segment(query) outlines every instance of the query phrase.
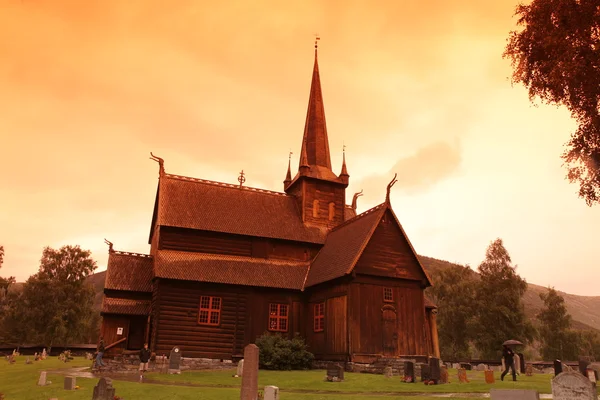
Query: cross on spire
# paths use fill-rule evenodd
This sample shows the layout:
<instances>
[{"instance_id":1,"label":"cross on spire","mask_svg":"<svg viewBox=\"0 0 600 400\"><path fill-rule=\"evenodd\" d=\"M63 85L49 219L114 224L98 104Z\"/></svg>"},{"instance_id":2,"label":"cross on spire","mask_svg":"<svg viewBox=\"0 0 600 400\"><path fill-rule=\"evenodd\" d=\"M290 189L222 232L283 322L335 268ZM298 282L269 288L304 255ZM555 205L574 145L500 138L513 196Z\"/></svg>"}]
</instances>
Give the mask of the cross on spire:
<instances>
[{"instance_id":1,"label":"cross on spire","mask_svg":"<svg viewBox=\"0 0 600 400\"><path fill-rule=\"evenodd\" d=\"M315 34L315 49L319 48L318 47L318 42L320 39L320 38L319 34Z\"/></svg>"}]
</instances>

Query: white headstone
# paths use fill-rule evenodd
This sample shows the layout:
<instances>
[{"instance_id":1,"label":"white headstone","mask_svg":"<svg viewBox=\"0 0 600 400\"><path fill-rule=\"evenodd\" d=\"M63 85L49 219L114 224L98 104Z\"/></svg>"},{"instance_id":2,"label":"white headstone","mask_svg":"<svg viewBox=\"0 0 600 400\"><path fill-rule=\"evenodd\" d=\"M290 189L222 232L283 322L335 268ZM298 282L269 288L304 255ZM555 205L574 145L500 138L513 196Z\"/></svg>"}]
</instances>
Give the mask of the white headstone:
<instances>
[{"instance_id":1,"label":"white headstone","mask_svg":"<svg viewBox=\"0 0 600 400\"><path fill-rule=\"evenodd\" d=\"M492 400L540 400L539 393L535 390L525 390L503 389L490 389L490 396Z\"/></svg>"},{"instance_id":2,"label":"white headstone","mask_svg":"<svg viewBox=\"0 0 600 400\"><path fill-rule=\"evenodd\" d=\"M476 370L479 371L485 371L487 369L485 364L479 364L476 366Z\"/></svg>"},{"instance_id":3,"label":"white headstone","mask_svg":"<svg viewBox=\"0 0 600 400\"><path fill-rule=\"evenodd\" d=\"M595 388L588 378L584 376L578 371L568 371L558 374L552 381L552 392L553 400L569 400L573 399L582 400L597 400L597 396Z\"/></svg>"},{"instance_id":4,"label":"white headstone","mask_svg":"<svg viewBox=\"0 0 600 400\"><path fill-rule=\"evenodd\" d=\"M517 375L520 375L520 358L518 354L514 354L514 368L516 372Z\"/></svg>"},{"instance_id":5,"label":"white headstone","mask_svg":"<svg viewBox=\"0 0 600 400\"><path fill-rule=\"evenodd\" d=\"M38 385L41 386L45 386L46 384L46 371L42 371L41 370L40 375L38 382Z\"/></svg>"},{"instance_id":6,"label":"white headstone","mask_svg":"<svg viewBox=\"0 0 600 400\"><path fill-rule=\"evenodd\" d=\"M264 400L279 400L279 388L275 386L265 386L264 391Z\"/></svg>"},{"instance_id":7,"label":"white headstone","mask_svg":"<svg viewBox=\"0 0 600 400\"><path fill-rule=\"evenodd\" d=\"M238 362L236 374L239 377L241 377L243 373L243 369L244 361L243 359Z\"/></svg>"}]
</instances>

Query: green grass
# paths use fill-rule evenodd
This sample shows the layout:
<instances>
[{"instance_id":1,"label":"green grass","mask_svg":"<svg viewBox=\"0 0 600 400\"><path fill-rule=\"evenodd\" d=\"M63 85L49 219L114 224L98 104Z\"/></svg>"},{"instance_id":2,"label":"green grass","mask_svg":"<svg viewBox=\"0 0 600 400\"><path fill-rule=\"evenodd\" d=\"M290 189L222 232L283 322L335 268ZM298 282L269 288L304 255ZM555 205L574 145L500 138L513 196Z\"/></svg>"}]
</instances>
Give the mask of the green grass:
<instances>
[{"instance_id":1,"label":"green grass","mask_svg":"<svg viewBox=\"0 0 600 400\"><path fill-rule=\"evenodd\" d=\"M485 384L482 372L468 371L469 384L456 384L456 370L450 371L451 383L444 385L427 386L422 383L409 384L401 383L398 377L386 378L381 375L346 373L344 382L335 383L322 381L326 371L316 370L314 371L259 371L259 388L272 384L281 388L281 400L324 400L328 399L351 400L380 400L385 399L408 400L418 400L435 399L426 395L420 396L401 395L408 392L439 393L457 392L462 393L489 392L490 387L501 388L534 389L542 393L550 393L550 385L551 375L535 375L531 377L521 376L518 382L496 382L495 386ZM93 388L99 379L77 378L78 390L68 391L63 389L64 375L51 371L59 369L78 367L89 367L91 362L81 358L75 358L72 362L64 363L54 357L28 365L24 364L26 357L20 356L14 366L0 358L0 393L4 393L6 400L46 400L54 397L60 400L89 400L92 396ZM176 399L187 400L235 400L239 399L239 388L242 378L233 378L234 370L204 371L184 372L180 375L171 375L155 373L146 374L148 380L163 381L171 384L140 384L136 382L113 380L113 385L116 389L116 394L127 400L139 399L158 400ZM51 385L41 387L37 386L39 372L44 370L48 371L48 380L52 381ZM174 385L187 383L207 387L181 386ZM385 393L397 393L397 395L381 396ZM456 400L467 400L467 398L452 398Z\"/></svg>"},{"instance_id":2,"label":"green grass","mask_svg":"<svg viewBox=\"0 0 600 400\"><path fill-rule=\"evenodd\" d=\"M409 384L399 382L400 377L387 378L382 375L353 373L346 373L344 382L335 383L324 381L325 370L299 371L260 371L259 373L259 387L267 385L276 385L282 390L303 390L353 392L396 392L401 393L412 392L435 393L488 393L490 388L521 389L534 389L541 393L551 393L551 374L536 374L530 377L521 374L516 383L510 380L500 381L500 373L495 373L496 383L492 385L485 383L484 373L479 371L468 371L467 375L470 381L467 385L458 383L457 370L450 370L450 384L427 386L420 382ZM233 378L234 370L226 370L224 371L204 371L184 372L180 375L172 375L153 373L147 375L148 379L159 381L177 382L211 386L239 386L242 378Z\"/></svg>"}]
</instances>

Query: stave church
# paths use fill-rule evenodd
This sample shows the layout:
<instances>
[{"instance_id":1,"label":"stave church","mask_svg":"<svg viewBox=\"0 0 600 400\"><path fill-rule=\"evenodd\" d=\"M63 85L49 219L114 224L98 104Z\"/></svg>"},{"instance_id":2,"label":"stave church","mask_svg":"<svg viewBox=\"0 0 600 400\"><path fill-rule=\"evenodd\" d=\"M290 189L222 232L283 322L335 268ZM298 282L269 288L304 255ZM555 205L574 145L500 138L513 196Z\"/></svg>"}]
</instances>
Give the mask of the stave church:
<instances>
[{"instance_id":1,"label":"stave church","mask_svg":"<svg viewBox=\"0 0 600 400\"><path fill-rule=\"evenodd\" d=\"M140 349L146 341L156 354L167 354L175 346L179 346L187 357L236 360L243 357L243 348L267 331L292 338L296 333L302 336L317 360L347 361L369 363L381 358L439 356L435 306L423 295L431 281L393 210L389 201L390 182L385 202L358 214L356 193L350 205L345 204L350 175L344 158L338 175L332 170L316 47L315 57L298 169L293 172L289 162L282 193L244 186L243 173L236 185L167 173L162 159L153 156L159 164L158 185L149 236L150 254L141 254L114 250L110 241L102 310L102 334L109 355Z\"/></svg>"}]
</instances>

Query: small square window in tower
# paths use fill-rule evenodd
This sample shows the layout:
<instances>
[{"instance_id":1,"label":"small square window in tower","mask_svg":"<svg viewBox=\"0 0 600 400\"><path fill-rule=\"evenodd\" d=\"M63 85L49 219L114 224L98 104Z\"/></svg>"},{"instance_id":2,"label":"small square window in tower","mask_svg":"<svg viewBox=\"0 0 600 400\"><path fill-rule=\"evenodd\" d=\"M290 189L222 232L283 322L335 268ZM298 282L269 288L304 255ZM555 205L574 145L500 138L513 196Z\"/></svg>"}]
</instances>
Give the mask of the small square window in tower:
<instances>
[{"instance_id":1,"label":"small square window in tower","mask_svg":"<svg viewBox=\"0 0 600 400\"><path fill-rule=\"evenodd\" d=\"M387 287L383 289L384 301L387 302L393 302L393 292L392 288L387 288Z\"/></svg>"}]
</instances>

